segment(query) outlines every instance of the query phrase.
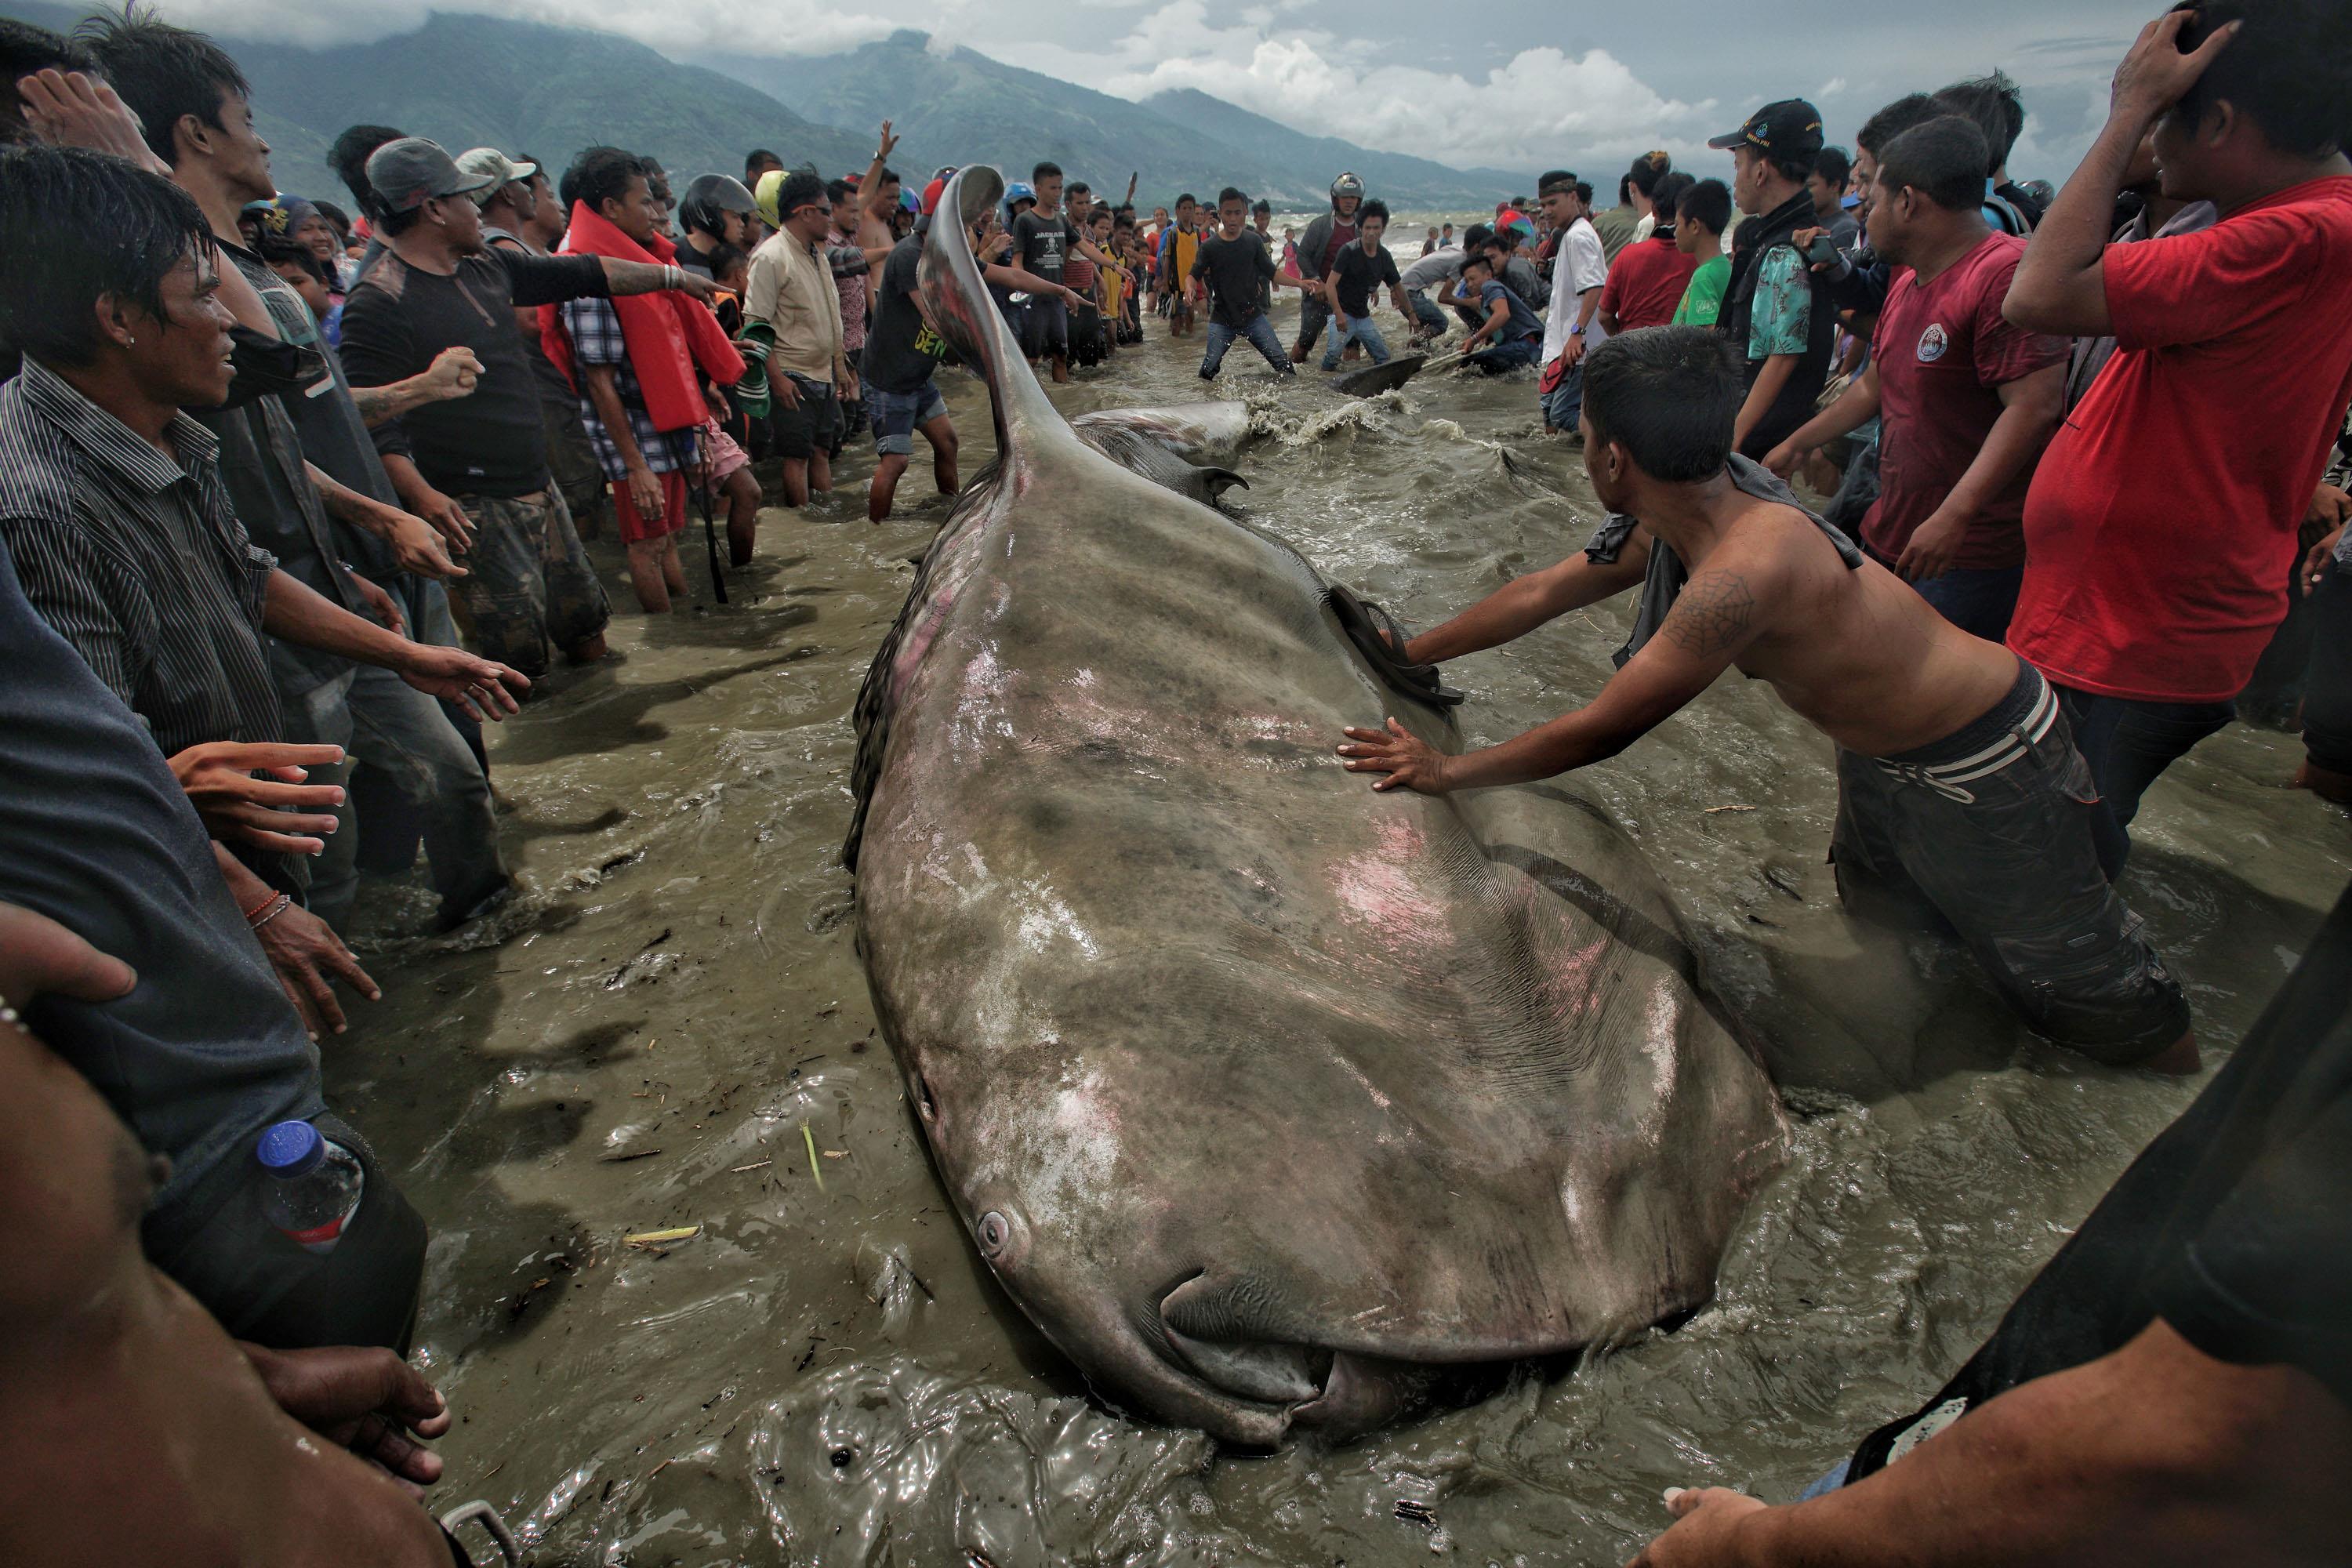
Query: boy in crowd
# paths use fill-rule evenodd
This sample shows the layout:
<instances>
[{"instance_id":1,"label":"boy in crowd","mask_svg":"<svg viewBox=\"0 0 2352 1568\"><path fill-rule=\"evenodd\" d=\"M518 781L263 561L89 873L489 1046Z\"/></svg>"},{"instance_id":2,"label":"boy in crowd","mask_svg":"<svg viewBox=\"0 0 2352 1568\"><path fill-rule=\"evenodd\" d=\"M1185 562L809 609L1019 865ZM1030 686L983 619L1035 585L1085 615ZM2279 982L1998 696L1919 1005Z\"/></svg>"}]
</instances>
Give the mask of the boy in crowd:
<instances>
[{"instance_id":1,"label":"boy in crowd","mask_svg":"<svg viewBox=\"0 0 2352 1568\"><path fill-rule=\"evenodd\" d=\"M1204 357L1198 373L1202 380L1213 379L1235 338L1246 338L1280 376L1297 374L1263 309L1264 291L1277 276L1271 252L1256 233L1246 226L1247 197L1239 189L1229 186L1221 191L1218 200L1219 229L1200 242L1188 279L1192 294L1209 303L1210 316Z\"/></svg>"},{"instance_id":2,"label":"boy in crowd","mask_svg":"<svg viewBox=\"0 0 2352 1568\"><path fill-rule=\"evenodd\" d=\"M1610 334L1597 316L1610 271L1601 237L1589 217L1590 190L1567 171L1551 171L1540 178L1538 190L1543 212L1560 232L1540 358L1544 369L1538 384L1538 400L1546 435L1574 431L1578 427L1581 399L1581 357Z\"/></svg>"},{"instance_id":3,"label":"boy in crowd","mask_svg":"<svg viewBox=\"0 0 2352 1568\"><path fill-rule=\"evenodd\" d=\"M1179 196L1174 223L1160 235L1159 267L1167 300L1171 336L1185 335L1196 323L1189 283L1197 258L1202 237L1198 230L1199 209L1196 198L1189 193Z\"/></svg>"},{"instance_id":4,"label":"boy in crowd","mask_svg":"<svg viewBox=\"0 0 2352 1568\"><path fill-rule=\"evenodd\" d=\"M1657 220L1649 237L1628 247L1612 265L1596 317L1607 336L1672 322L1700 258L1696 252L1685 251L1677 241L1677 209L1681 196L1696 184L1689 175L1677 172L1662 176L1652 194Z\"/></svg>"},{"instance_id":5,"label":"boy in crowd","mask_svg":"<svg viewBox=\"0 0 2352 1568\"><path fill-rule=\"evenodd\" d=\"M1037 163L1033 171L1034 207L1016 217L1012 227L1022 268L1057 286L1063 284L1066 259L1074 255L1098 268L1108 259L1062 210L1064 172L1051 161ZM1059 384L1068 381L1070 306L1065 295L1055 294L1030 300L1024 315L1024 353L1031 359L1050 362L1052 379Z\"/></svg>"},{"instance_id":6,"label":"boy in crowd","mask_svg":"<svg viewBox=\"0 0 2352 1568\"><path fill-rule=\"evenodd\" d=\"M1485 314L1463 345L1465 362L1491 375L1536 363L1542 340L1543 323L1515 291L1496 278L1499 268L1491 247L1475 250L1465 248L1459 296L1475 299Z\"/></svg>"},{"instance_id":7,"label":"boy in crowd","mask_svg":"<svg viewBox=\"0 0 2352 1568\"><path fill-rule=\"evenodd\" d=\"M1372 294L1385 283L1399 313L1410 323L1415 319L1407 302L1398 268L1383 243L1390 215L1385 204L1376 199L1363 203L1357 215L1358 241L1342 248L1323 279L1322 296L1331 313L1332 334L1319 367L1328 374L1339 366L1343 351L1350 344L1361 345L1374 364L1386 363L1391 353L1371 318Z\"/></svg>"},{"instance_id":8,"label":"boy in crowd","mask_svg":"<svg viewBox=\"0 0 2352 1568\"><path fill-rule=\"evenodd\" d=\"M2007 632L2023 566L2022 514L2034 467L2060 417L2068 349L2067 341L2021 330L2002 318L2001 307L2026 243L1990 229L1982 216L1983 138L1970 121L1948 115L1907 132L1886 146L1877 166L1871 237L1879 256L1900 269L1878 322L1870 363L1837 401L1773 449L1765 465L1785 477L1821 445L1882 415L1879 498L1862 522L1862 542L1872 557L1910 582L1948 620L1976 636L1999 642Z\"/></svg>"},{"instance_id":9,"label":"boy in crowd","mask_svg":"<svg viewBox=\"0 0 2352 1568\"><path fill-rule=\"evenodd\" d=\"M1758 221L1740 226L1718 327L1745 353L1749 392L1735 429L1737 446L1744 456L1759 458L1811 417L1829 372L1837 323L1822 282L1791 240L1796 228L1815 226L1812 204L1802 184L1822 143L1821 115L1808 101L1790 99L1764 105L1736 132L1712 139L1708 146L1733 152L1736 174L1732 192L1739 209Z\"/></svg>"},{"instance_id":10,"label":"boy in crowd","mask_svg":"<svg viewBox=\"0 0 2352 1568\"><path fill-rule=\"evenodd\" d=\"M1851 249L1860 242L1860 224L1846 208L1846 195L1853 169L1844 151L1835 146L1824 146L1815 158L1813 170L1804 183L1818 224L1827 230L1834 246L1842 252Z\"/></svg>"},{"instance_id":11,"label":"boy in crowd","mask_svg":"<svg viewBox=\"0 0 2352 1568\"><path fill-rule=\"evenodd\" d=\"M1451 756L1390 720L1386 730L1349 729L1339 751L1351 770L1385 775L1373 787L1437 793L1534 781L1615 756L1699 695L1729 668L1769 682L1783 700L1836 743L1841 803L1832 846L1842 900L1865 918L1946 921L1966 942L2001 994L2036 1031L2107 1064L2186 1073L2199 1067L2186 997L2101 869L2082 799L2087 774L2048 682L2014 653L1960 631L1796 500L1783 484L1733 452L1731 434L1744 381L1732 345L1703 329L1667 326L1612 340L1588 355L1584 468L1611 518L1584 553L1519 579L1401 650L1411 663L1430 664L1496 646L1641 582L1643 597L1616 674L1587 706L1500 744Z\"/></svg>"},{"instance_id":12,"label":"boy in crowd","mask_svg":"<svg viewBox=\"0 0 2352 1568\"><path fill-rule=\"evenodd\" d=\"M2106 124L2034 232L2004 303L2008 319L2034 331L2116 338L2117 351L2052 442L2029 491L2023 520L2027 560L2009 641L2060 688L2112 824L2105 848L2118 865L2142 792L2177 758L2231 719L2232 702L2283 617L2298 540L2352 388L2352 165L2342 151L2352 87L2352 14L2336 0L2211 1L2151 22L2116 72ZM2115 201L2151 126L2166 195L2214 202L2221 221L2200 233L2111 247Z\"/></svg>"},{"instance_id":13,"label":"boy in crowd","mask_svg":"<svg viewBox=\"0 0 2352 1568\"><path fill-rule=\"evenodd\" d=\"M1411 342L1417 346L1444 334L1450 325L1443 310L1428 298L1428 290L1434 286L1443 296L1450 292L1459 278L1465 256L1459 247L1443 247L1417 258L1401 275L1401 283L1414 323Z\"/></svg>"},{"instance_id":14,"label":"boy in crowd","mask_svg":"<svg viewBox=\"0 0 2352 1568\"><path fill-rule=\"evenodd\" d=\"M1721 181L1706 180L1692 184L1678 199L1675 212L1675 238L1677 250L1696 263L1673 317L1672 324L1715 325L1732 268L1722 247L1722 237L1730 222L1732 205L1729 190Z\"/></svg>"}]
</instances>

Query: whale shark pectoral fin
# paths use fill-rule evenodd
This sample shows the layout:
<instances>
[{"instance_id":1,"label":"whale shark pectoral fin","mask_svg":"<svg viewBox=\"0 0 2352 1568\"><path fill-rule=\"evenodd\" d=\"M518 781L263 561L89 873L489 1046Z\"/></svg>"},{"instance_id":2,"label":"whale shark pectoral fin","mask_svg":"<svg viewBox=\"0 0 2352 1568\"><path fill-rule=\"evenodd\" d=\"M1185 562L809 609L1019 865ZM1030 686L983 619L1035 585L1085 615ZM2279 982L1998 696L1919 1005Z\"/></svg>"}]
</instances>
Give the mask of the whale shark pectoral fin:
<instances>
[{"instance_id":1,"label":"whale shark pectoral fin","mask_svg":"<svg viewBox=\"0 0 2352 1568\"><path fill-rule=\"evenodd\" d=\"M1245 489L1250 488L1249 481L1244 477L1230 469L1220 467L1202 467L1200 470L1202 483L1212 500L1221 497L1227 489L1237 487Z\"/></svg>"}]
</instances>

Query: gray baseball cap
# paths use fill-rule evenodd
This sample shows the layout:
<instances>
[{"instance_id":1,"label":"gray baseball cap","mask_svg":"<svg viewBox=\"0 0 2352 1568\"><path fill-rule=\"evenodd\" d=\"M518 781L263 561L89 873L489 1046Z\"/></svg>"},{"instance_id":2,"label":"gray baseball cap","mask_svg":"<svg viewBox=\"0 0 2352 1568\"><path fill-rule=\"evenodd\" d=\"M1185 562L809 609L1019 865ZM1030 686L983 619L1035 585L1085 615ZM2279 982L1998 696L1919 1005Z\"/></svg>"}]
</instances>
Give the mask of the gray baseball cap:
<instances>
[{"instance_id":1,"label":"gray baseball cap","mask_svg":"<svg viewBox=\"0 0 2352 1568\"><path fill-rule=\"evenodd\" d=\"M390 213L404 213L415 210L429 199L478 192L494 184L490 176L464 173L440 145L423 138L403 138L386 143L371 155L364 168L369 183Z\"/></svg>"},{"instance_id":2,"label":"gray baseball cap","mask_svg":"<svg viewBox=\"0 0 2352 1568\"><path fill-rule=\"evenodd\" d=\"M478 203L486 202L497 189L509 183L530 180L538 171L538 164L510 159L496 148L478 147L460 154L456 160L456 167L463 175L486 177L488 184L473 194Z\"/></svg>"}]
</instances>

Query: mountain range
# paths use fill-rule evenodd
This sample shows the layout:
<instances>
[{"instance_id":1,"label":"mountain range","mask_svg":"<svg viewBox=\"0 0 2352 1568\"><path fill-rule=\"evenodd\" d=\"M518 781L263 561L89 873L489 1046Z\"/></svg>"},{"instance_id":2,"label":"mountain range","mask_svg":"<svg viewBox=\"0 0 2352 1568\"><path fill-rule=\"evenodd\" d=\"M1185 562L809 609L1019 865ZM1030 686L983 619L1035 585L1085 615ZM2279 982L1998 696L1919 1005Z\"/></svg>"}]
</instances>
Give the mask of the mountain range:
<instances>
[{"instance_id":1,"label":"mountain range","mask_svg":"<svg viewBox=\"0 0 2352 1568\"><path fill-rule=\"evenodd\" d=\"M1208 198L1228 183L1287 207L1320 206L1328 180L1350 168L1396 207L1479 207L1531 184L1524 174L1468 170L1308 135L1189 89L1132 103L958 47L939 53L923 32L903 31L844 56L772 58L739 55L684 63L612 33L436 11L417 32L322 49L224 37L220 40L252 83L255 111L281 189L348 203L324 160L327 148L346 125L375 121L434 138L455 153L480 144L541 157L560 170L579 149L603 142L653 154L676 177L714 170L739 174L749 148L772 147L790 163L810 161L829 176L863 170L873 152L876 127L887 117L902 140L891 163L912 183L943 163L994 163L1015 179L1046 158L1114 197L1135 171L1139 205L1170 205L1181 190ZM89 9L30 0L0 0L0 15L68 32Z\"/></svg>"}]
</instances>

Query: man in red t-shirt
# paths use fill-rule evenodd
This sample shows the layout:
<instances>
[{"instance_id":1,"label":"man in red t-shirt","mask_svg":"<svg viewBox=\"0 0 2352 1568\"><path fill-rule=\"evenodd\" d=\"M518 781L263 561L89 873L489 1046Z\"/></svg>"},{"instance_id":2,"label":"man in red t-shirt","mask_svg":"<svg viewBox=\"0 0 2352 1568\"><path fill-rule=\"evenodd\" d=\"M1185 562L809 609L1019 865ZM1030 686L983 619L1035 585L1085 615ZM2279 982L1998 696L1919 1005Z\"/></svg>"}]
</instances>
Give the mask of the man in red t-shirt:
<instances>
[{"instance_id":1,"label":"man in red t-shirt","mask_svg":"<svg viewBox=\"0 0 2352 1568\"><path fill-rule=\"evenodd\" d=\"M2284 614L2297 536L2352 388L2352 167L2342 153L2352 18L2341 0L2210 0L2150 23L2116 73L2109 121L2032 237L2005 303L2010 320L2037 331L2116 337L2118 349L2051 445L2030 490L2024 519L2027 563L2009 643L2056 683L2110 814L2108 864L2119 866L2142 793L2170 763L2232 717L2232 702ZM2150 126L2166 195L2213 201L2222 219L2205 232L2108 247L2113 199Z\"/></svg>"},{"instance_id":2,"label":"man in red t-shirt","mask_svg":"<svg viewBox=\"0 0 2352 1568\"><path fill-rule=\"evenodd\" d=\"M1652 198L1661 218L1649 239L1625 246L1609 266L1598 313L1605 335L1671 323L1700 258L1696 254L1685 255L1677 249L1673 202L1696 183L1688 174L1671 173L1662 177Z\"/></svg>"},{"instance_id":3,"label":"man in red t-shirt","mask_svg":"<svg viewBox=\"0 0 2352 1568\"><path fill-rule=\"evenodd\" d=\"M1949 115L1923 123L1887 142L1877 162L1869 237L1879 258L1898 269L1876 327L1870 364L1840 398L1766 457L1767 466L1787 475L1817 446L1881 416L1880 495L1864 521L1862 543L1870 554L1907 579L1948 620L1976 636L1999 642L2007 632L2026 559L2021 520L2035 463L2060 418L2069 342L2015 327L2000 310L2026 242L1990 228L1981 211L1985 139L1973 121Z\"/></svg>"}]
</instances>

